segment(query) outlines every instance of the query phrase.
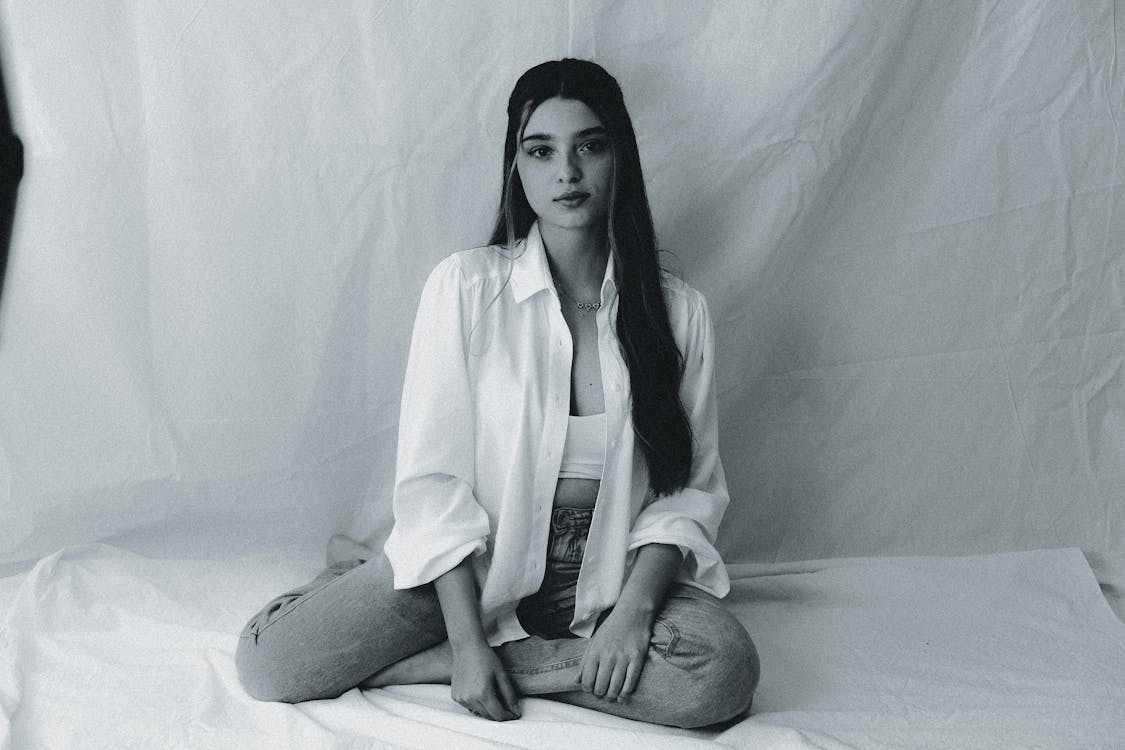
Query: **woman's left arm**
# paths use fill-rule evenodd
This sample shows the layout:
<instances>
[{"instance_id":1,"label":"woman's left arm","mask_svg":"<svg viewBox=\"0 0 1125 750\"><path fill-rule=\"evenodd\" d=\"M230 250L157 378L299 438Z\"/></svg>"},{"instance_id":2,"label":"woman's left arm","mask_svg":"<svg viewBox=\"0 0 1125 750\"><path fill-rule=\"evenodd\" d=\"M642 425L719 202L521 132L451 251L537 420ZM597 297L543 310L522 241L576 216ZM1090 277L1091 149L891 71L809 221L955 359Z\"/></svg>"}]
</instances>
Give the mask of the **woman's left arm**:
<instances>
[{"instance_id":1,"label":"woman's left arm","mask_svg":"<svg viewBox=\"0 0 1125 750\"><path fill-rule=\"evenodd\" d=\"M650 640L653 620L672 581L679 578L722 598L730 586L722 560L714 546L715 534L730 499L718 450L718 414L715 394L714 341L713 326L704 297L685 285L678 288L671 321L685 359L680 395L693 432L693 452L691 473L687 483L679 492L651 499L634 521L627 548L635 553L632 569L614 608L591 637L581 674L582 688L609 699L628 697L638 682Z\"/></svg>"},{"instance_id":2,"label":"woman's left arm","mask_svg":"<svg viewBox=\"0 0 1125 750\"><path fill-rule=\"evenodd\" d=\"M633 692L641 675L651 636L653 620L683 560L683 556L678 546L663 544L650 544L639 549L628 578L614 607L592 636L583 660L580 678L583 689L607 700L625 700Z\"/></svg>"},{"instance_id":3,"label":"woman's left arm","mask_svg":"<svg viewBox=\"0 0 1125 750\"><path fill-rule=\"evenodd\" d=\"M667 495L647 498L645 505L634 520L627 544L628 550L639 552L654 543L679 547L683 559L676 578L720 598L726 595L730 585L725 567L714 545L720 523L729 503L729 494L718 447L718 412L716 396L715 345L713 326L705 299L696 291L680 283L669 295L671 320L675 336L683 354L684 367L680 390L680 397L692 430L693 452L690 474L684 487Z\"/></svg>"}]
</instances>

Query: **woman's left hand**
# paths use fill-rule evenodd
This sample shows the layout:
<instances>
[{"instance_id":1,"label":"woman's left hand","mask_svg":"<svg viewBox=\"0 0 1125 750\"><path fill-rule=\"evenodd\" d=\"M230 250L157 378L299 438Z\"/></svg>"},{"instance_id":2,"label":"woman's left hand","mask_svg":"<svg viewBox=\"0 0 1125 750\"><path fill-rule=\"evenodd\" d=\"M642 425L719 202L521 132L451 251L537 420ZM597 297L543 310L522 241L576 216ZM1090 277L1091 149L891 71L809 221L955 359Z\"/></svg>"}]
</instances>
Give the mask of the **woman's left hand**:
<instances>
[{"instance_id":1,"label":"woman's left hand","mask_svg":"<svg viewBox=\"0 0 1125 750\"><path fill-rule=\"evenodd\" d=\"M651 637L651 619L640 613L632 613L614 609L592 635L582 662L580 680L583 690L606 700L625 700L632 694L640 678Z\"/></svg>"}]
</instances>

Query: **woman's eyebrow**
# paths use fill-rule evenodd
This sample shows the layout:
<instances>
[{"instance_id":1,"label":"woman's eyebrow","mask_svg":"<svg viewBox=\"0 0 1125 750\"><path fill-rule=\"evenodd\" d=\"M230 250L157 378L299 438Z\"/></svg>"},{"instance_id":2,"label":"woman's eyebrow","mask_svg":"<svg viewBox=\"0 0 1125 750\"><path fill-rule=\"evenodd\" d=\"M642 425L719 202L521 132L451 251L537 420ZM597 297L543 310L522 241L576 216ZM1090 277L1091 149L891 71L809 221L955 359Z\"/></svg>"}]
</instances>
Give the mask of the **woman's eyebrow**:
<instances>
[{"instance_id":1,"label":"woman's eyebrow","mask_svg":"<svg viewBox=\"0 0 1125 750\"><path fill-rule=\"evenodd\" d=\"M583 138L592 135L606 135L606 129L602 126L596 126L579 131L575 135L576 138ZM554 136L542 133L535 133L523 136L521 143L531 140L544 141L554 141Z\"/></svg>"},{"instance_id":2,"label":"woman's eyebrow","mask_svg":"<svg viewBox=\"0 0 1125 750\"><path fill-rule=\"evenodd\" d=\"M605 135L607 131L606 131L605 127L599 125L579 131L576 136L580 138L592 135Z\"/></svg>"}]
</instances>

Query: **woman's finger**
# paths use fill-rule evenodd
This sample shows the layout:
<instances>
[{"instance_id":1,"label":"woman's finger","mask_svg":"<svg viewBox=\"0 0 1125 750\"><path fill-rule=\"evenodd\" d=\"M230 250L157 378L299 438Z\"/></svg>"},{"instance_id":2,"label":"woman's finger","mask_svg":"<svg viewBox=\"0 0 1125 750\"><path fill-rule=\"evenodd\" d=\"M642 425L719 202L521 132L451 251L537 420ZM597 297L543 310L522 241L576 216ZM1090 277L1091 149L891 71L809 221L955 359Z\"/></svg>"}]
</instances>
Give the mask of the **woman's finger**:
<instances>
[{"instance_id":1,"label":"woman's finger","mask_svg":"<svg viewBox=\"0 0 1125 750\"><path fill-rule=\"evenodd\" d=\"M507 719L514 718L501 703L494 691L491 691L486 695L482 698L483 717L496 721L502 721Z\"/></svg>"},{"instance_id":2,"label":"woman's finger","mask_svg":"<svg viewBox=\"0 0 1125 750\"><path fill-rule=\"evenodd\" d=\"M608 700L616 700L621 691L626 675L629 662L619 662L614 666L604 698Z\"/></svg>"},{"instance_id":3,"label":"woman's finger","mask_svg":"<svg viewBox=\"0 0 1125 750\"><path fill-rule=\"evenodd\" d=\"M481 716L481 706L476 702L468 699L458 700L457 702L470 713L476 716Z\"/></svg>"},{"instance_id":4,"label":"woman's finger","mask_svg":"<svg viewBox=\"0 0 1125 750\"><path fill-rule=\"evenodd\" d=\"M498 671L496 675L496 681L500 696L505 707L513 718L520 718L519 703L519 697L507 674L502 671Z\"/></svg>"},{"instance_id":5,"label":"woman's finger","mask_svg":"<svg viewBox=\"0 0 1125 750\"><path fill-rule=\"evenodd\" d=\"M579 681L584 692L593 692L597 674L599 661L596 655L587 650L582 662Z\"/></svg>"},{"instance_id":6,"label":"woman's finger","mask_svg":"<svg viewBox=\"0 0 1125 750\"><path fill-rule=\"evenodd\" d=\"M627 668L619 699L624 700L631 696L635 690L644 666L644 662L643 657L630 661Z\"/></svg>"},{"instance_id":7,"label":"woman's finger","mask_svg":"<svg viewBox=\"0 0 1125 750\"><path fill-rule=\"evenodd\" d=\"M611 681L614 668L614 661L609 659L604 659L599 662L593 690L594 694L599 697L604 697Z\"/></svg>"}]
</instances>

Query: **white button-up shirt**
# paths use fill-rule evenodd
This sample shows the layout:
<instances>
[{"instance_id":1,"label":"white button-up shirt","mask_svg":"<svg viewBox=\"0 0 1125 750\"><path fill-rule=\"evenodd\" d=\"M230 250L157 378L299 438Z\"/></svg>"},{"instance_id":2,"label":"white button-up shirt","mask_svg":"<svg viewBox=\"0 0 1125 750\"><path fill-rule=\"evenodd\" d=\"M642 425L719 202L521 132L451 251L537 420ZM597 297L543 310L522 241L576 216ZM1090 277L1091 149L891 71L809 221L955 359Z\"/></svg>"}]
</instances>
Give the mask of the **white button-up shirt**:
<instances>
[{"instance_id":1,"label":"white button-up shirt","mask_svg":"<svg viewBox=\"0 0 1125 750\"><path fill-rule=\"evenodd\" d=\"M424 287L415 323L402 398L393 507L396 522L385 546L397 588L411 588L434 580L472 554L486 636L492 645L527 637L514 611L520 599L537 591L543 578L552 506L567 427L570 401L572 342L552 280L538 229L535 225L513 254L493 245L453 254L435 268ZM606 460L577 585L573 634L589 637L600 613L616 602L637 548L654 542L678 545L685 557L677 579L723 597L730 587L725 567L712 543L729 499L718 451L712 325L703 296L678 279L665 274L664 287L672 330L686 363L680 394L693 431L694 446L691 476L684 490L658 498L649 491L647 465L635 438L630 411L629 377L616 334L617 293L611 261L601 287L601 308L597 313L598 341L606 416Z\"/></svg>"}]
</instances>

